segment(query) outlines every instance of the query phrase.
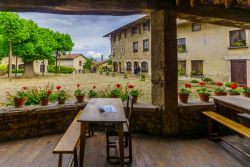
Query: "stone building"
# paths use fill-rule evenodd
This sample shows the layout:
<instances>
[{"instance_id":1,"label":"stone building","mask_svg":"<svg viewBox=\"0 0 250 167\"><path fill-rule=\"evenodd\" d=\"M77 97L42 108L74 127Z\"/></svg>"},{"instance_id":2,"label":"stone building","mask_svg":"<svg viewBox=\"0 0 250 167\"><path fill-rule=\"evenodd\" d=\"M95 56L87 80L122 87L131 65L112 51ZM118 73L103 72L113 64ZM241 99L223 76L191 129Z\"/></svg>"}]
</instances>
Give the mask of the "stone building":
<instances>
[{"instance_id":1,"label":"stone building","mask_svg":"<svg viewBox=\"0 0 250 167\"><path fill-rule=\"evenodd\" d=\"M69 66L75 68L75 73L82 73L83 71L83 65L85 62L87 58L84 55L80 54L69 54L61 56L60 61L60 65L65 66Z\"/></svg>"},{"instance_id":2,"label":"stone building","mask_svg":"<svg viewBox=\"0 0 250 167\"><path fill-rule=\"evenodd\" d=\"M178 72L181 79L186 79L206 77L210 77L218 81L233 81L245 84L250 84L250 50L248 46L250 42L249 33L250 31L238 28L221 26L210 24L200 24L182 20L177 20L177 33L178 63ZM134 69L139 65L142 71L151 74L151 48L150 17L146 16L121 27L103 36L105 37L109 37L111 41L111 58L113 62L113 70L116 72L134 72Z\"/></svg>"},{"instance_id":3,"label":"stone building","mask_svg":"<svg viewBox=\"0 0 250 167\"><path fill-rule=\"evenodd\" d=\"M36 60L33 62L34 72L37 74L42 74L47 72L48 60ZM12 60L12 69L24 69L24 63L21 58L17 57L14 57ZM0 64L3 64L8 65L9 63L8 64L9 60L8 57L6 57L1 60Z\"/></svg>"}]
</instances>

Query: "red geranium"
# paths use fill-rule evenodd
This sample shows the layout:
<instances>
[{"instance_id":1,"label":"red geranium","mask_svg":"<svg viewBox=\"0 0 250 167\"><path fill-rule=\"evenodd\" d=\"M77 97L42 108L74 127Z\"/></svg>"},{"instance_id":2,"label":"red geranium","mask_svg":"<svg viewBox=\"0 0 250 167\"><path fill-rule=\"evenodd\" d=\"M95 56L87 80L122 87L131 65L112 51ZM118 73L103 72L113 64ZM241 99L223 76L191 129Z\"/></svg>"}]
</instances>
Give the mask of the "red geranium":
<instances>
[{"instance_id":1,"label":"red geranium","mask_svg":"<svg viewBox=\"0 0 250 167\"><path fill-rule=\"evenodd\" d=\"M29 87L25 86L24 85L23 90L27 90L28 88Z\"/></svg>"},{"instance_id":2,"label":"red geranium","mask_svg":"<svg viewBox=\"0 0 250 167\"><path fill-rule=\"evenodd\" d=\"M201 86L205 86L205 82L199 82L198 85Z\"/></svg>"},{"instance_id":3,"label":"red geranium","mask_svg":"<svg viewBox=\"0 0 250 167\"><path fill-rule=\"evenodd\" d=\"M52 94L52 90L48 90L47 92L48 94Z\"/></svg>"},{"instance_id":4,"label":"red geranium","mask_svg":"<svg viewBox=\"0 0 250 167\"><path fill-rule=\"evenodd\" d=\"M80 86L79 82L77 85L78 89Z\"/></svg>"},{"instance_id":5,"label":"red geranium","mask_svg":"<svg viewBox=\"0 0 250 167\"><path fill-rule=\"evenodd\" d=\"M62 88L61 86L56 86L57 91L58 90Z\"/></svg>"},{"instance_id":6,"label":"red geranium","mask_svg":"<svg viewBox=\"0 0 250 167\"><path fill-rule=\"evenodd\" d=\"M238 84L236 83L232 83L230 86L231 89L236 89L238 86Z\"/></svg>"},{"instance_id":7,"label":"red geranium","mask_svg":"<svg viewBox=\"0 0 250 167\"><path fill-rule=\"evenodd\" d=\"M222 86L224 84L221 82L216 82L217 87L218 86Z\"/></svg>"},{"instance_id":8,"label":"red geranium","mask_svg":"<svg viewBox=\"0 0 250 167\"><path fill-rule=\"evenodd\" d=\"M121 84L117 83L119 84L116 84L117 89L118 88L121 88Z\"/></svg>"},{"instance_id":9,"label":"red geranium","mask_svg":"<svg viewBox=\"0 0 250 167\"><path fill-rule=\"evenodd\" d=\"M92 85L94 86L91 88L95 89L96 87L96 85Z\"/></svg>"},{"instance_id":10,"label":"red geranium","mask_svg":"<svg viewBox=\"0 0 250 167\"><path fill-rule=\"evenodd\" d=\"M192 86L192 85L188 83L186 84L185 85L186 88L190 88L191 90Z\"/></svg>"},{"instance_id":11,"label":"red geranium","mask_svg":"<svg viewBox=\"0 0 250 167\"><path fill-rule=\"evenodd\" d=\"M134 88L134 85L130 84L128 86L129 90L130 89Z\"/></svg>"}]
</instances>

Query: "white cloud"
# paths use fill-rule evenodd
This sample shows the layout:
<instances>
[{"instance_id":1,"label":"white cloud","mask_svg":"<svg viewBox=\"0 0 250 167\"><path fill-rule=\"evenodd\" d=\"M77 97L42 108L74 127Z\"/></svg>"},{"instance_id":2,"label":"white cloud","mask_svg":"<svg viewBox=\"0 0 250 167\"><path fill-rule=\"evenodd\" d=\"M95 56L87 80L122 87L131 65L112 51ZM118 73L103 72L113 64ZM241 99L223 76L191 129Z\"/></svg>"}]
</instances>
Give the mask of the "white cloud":
<instances>
[{"instance_id":1,"label":"white cloud","mask_svg":"<svg viewBox=\"0 0 250 167\"><path fill-rule=\"evenodd\" d=\"M85 53L86 56L94 58L94 59L102 57L100 56L104 54L103 53L90 50Z\"/></svg>"}]
</instances>

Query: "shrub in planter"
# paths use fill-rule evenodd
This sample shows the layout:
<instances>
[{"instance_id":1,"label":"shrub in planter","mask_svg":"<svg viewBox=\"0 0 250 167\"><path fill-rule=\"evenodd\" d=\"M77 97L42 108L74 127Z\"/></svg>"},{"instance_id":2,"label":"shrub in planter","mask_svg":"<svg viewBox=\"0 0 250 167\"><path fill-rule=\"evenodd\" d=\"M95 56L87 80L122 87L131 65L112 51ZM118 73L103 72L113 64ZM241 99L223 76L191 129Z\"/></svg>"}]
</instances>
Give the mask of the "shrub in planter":
<instances>
[{"instance_id":1,"label":"shrub in planter","mask_svg":"<svg viewBox=\"0 0 250 167\"><path fill-rule=\"evenodd\" d=\"M44 89L40 90L38 95L40 100L40 104L43 106L49 105L48 104L50 100L50 97L52 93L52 90L47 88L47 87Z\"/></svg>"},{"instance_id":2,"label":"shrub in planter","mask_svg":"<svg viewBox=\"0 0 250 167\"><path fill-rule=\"evenodd\" d=\"M64 104L66 100L69 96L69 95L66 90L62 89L62 87L60 86L56 86L56 90L57 89L54 94L55 97L58 102L58 104Z\"/></svg>"},{"instance_id":3,"label":"shrub in planter","mask_svg":"<svg viewBox=\"0 0 250 167\"><path fill-rule=\"evenodd\" d=\"M250 87L246 86L248 85L243 85L242 88L242 92L243 96L250 98Z\"/></svg>"},{"instance_id":4,"label":"shrub in planter","mask_svg":"<svg viewBox=\"0 0 250 167\"><path fill-rule=\"evenodd\" d=\"M239 87L238 89L238 84L236 83L230 83L230 85L228 89L228 91L229 95L233 96L238 95L240 95L240 91L241 91Z\"/></svg>"},{"instance_id":5,"label":"shrub in planter","mask_svg":"<svg viewBox=\"0 0 250 167\"><path fill-rule=\"evenodd\" d=\"M27 98L27 93L28 87L23 87L22 89L18 91L13 95L11 95L8 91L7 94L8 104L11 105L13 105L13 103L15 107L18 108L23 107L23 105L24 105Z\"/></svg>"},{"instance_id":6,"label":"shrub in planter","mask_svg":"<svg viewBox=\"0 0 250 167\"><path fill-rule=\"evenodd\" d=\"M203 79L202 77L202 81L207 82L212 82L213 80L212 79L208 77L204 77Z\"/></svg>"},{"instance_id":7,"label":"shrub in planter","mask_svg":"<svg viewBox=\"0 0 250 167\"><path fill-rule=\"evenodd\" d=\"M115 88L110 90L110 97L115 98L117 98L121 96L122 94L122 88L121 83L120 85L119 83L115 85Z\"/></svg>"},{"instance_id":8,"label":"shrub in planter","mask_svg":"<svg viewBox=\"0 0 250 167\"><path fill-rule=\"evenodd\" d=\"M32 87L34 88L29 88L27 92L27 99L25 103L25 105L33 105L40 104L39 91L36 87Z\"/></svg>"},{"instance_id":9,"label":"shrub in planter","mask_svg":"<svg viewBox=\"0 0 250 167\"><path fill-rule=\"evenodd\" d=\"M216 96L226 96L227 94L227 92L225 86L224 87L222 82L217 82L215 83L216 87L214 90L215 97Z\"/></svg>"},{"instance_id":10,"label":"shrub in planter","mask_svg":"<svg viewBox=\"0 0 250 167\"><path fill-rule=\"evenodd\" d=\"M74 72L75 70L75 68L68 66L60 66L60 70L59 72L59 67L57 67L58 71L58 73L70 74ZM48 65L47 69L49 73L55 73L56 71L56 66L54 65Z\"/></svg>"},{"instance_id":11,"label":"shrub in planter","mask_svg":"<svg viewBox=\"0 0 250 167\"><path fill-rule=\"evenodd\" d=\"M84 99L85 92L80 89L80 84L77 84L77 88L74 92L74 94L76 98L78 103L83 103Z\"/></svg>"},{"instance_id":12,"label":"shrub in planter","mask_svg":"<svg viewBox=\"0 0 250 167\"><path fill-rule=\"evenodd\" d=\"M200 100L204 102L208 102L209 100L209 96L210 96L212 91L206 87L204 82L199 82L199 84L197 85L202 86L196 90L200 98Z\"/></svg>"},{"instance_id":13,"label":"shrub in planter","mask_svg":"<svg viewBox=\"0 0 250 167\"><path fill-rule=\"evenodd\" d=\"M125 80L126 78L127 80L128 76L125 72L124 77Z\"/></svg>"},{"instance_id":14,"label":"shrub in planter","mask_svg":"<svg viewBox=\"0 0 250 167\"><path fill-rule=\"evenodd\" d=\"M98 97L98 93L95 91L96 87L94 84L92 87L93 88L89 90L88 93L89 98L94 98Z\"/></svg>"},{"instance_id":15,"label":"shrub in planter","mask_svg":"<svg viewBox=\"0 0 250 167\"><path fill-rule=\"evenodd\" d=\"M183 103L187 103L188 102L188 98L191 92L192 85L187 83L186 85L185 83L185 87L181 87L178 92L179 100Z\"/></svg>"},{"instance_id":16,"label":"shrub in planter","mask_svg":"<svg viewBox=\"0 0 250 167\"><path fill-rule=\"evenodd\" d=\"M133 98L133 103L137 103L138 98L142 95L142 90L138 89L135 89L135 86L131 84L129 84L128 87L129 91L128 91Z\"/></svg>"}]
</instances>

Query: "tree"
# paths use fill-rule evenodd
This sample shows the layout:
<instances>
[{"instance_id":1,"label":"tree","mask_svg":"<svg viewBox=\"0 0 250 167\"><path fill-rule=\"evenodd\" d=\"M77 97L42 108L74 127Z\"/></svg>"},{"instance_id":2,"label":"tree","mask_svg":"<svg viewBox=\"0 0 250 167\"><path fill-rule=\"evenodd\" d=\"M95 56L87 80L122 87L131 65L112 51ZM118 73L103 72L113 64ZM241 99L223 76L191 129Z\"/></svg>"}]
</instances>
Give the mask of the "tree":
<instances>
[{"instance_id":1,"label":"tree","mask_svg":"<svg viewBox=\"0 0 250 167\"><path fill-rule=\"evenodd\" d=\"M55 48L56 42L53 36L54 32L48 29L38 27L36 23L35 23L31 20L26 20L26 24L25 24L29 29L28 33L30 34L30 37L21 43L17 45L15 49L15 53L20 57L21 57L24 63L24 72L23 76L26 77L31 77L35 75L33 66L34 60L42 60L51 58L54 52Z\"/></svg>"},{"instance_id":2,"label":"tree","mask_svg":"<svg viewBox=\"0 0 250 167\"><path fill-rule=\"evenodd\" d=\"M2 34L3 45L2 47L6 48L7 45L9 49L9 77L11 77L12 65L12 60L13 46L15 46L15 44L19 43L29 37L29 34L25 32L27 32L24 19L22 19L17 15L19 14L8 12L0 12L0 34ZM4 48L5 52L6 54L6 50Z\"/></svg>"},{"instance_id":3,"label":"tree","mask_svg":"<svg viewBox=\"0 0 250 167\"><path fill-rule=\"evenodd\" d=\"M55 51L56 55L56 73L57 75L57 70L58 68L60 72L60 62L61 54L65 53L67 51L71 51L74 45L74 43L73 43L70 35L68 34L62 34L58 32L57 31L54 35L54 37L56 41ZM58 63L57 63L58 61L59 59L59 68L57 67Z\"/></svg>"},{"instance_id":4,"label":"tree","mask_svg":"<svg viewBox=\"0 0 250 167\"><path fill-rule=\"evenodd\" d=\"M83 65L83 69L87 70L91 70L93 63L93 58L87 58L84 64Z\"/></svg>"}]
</instances>

